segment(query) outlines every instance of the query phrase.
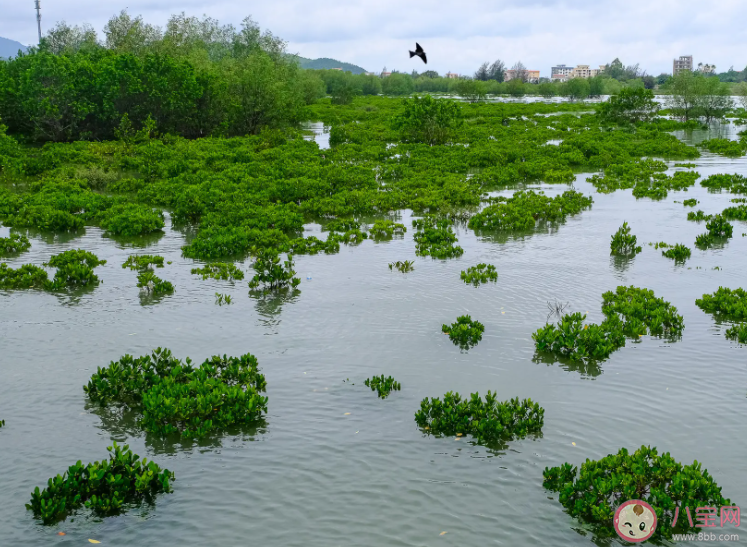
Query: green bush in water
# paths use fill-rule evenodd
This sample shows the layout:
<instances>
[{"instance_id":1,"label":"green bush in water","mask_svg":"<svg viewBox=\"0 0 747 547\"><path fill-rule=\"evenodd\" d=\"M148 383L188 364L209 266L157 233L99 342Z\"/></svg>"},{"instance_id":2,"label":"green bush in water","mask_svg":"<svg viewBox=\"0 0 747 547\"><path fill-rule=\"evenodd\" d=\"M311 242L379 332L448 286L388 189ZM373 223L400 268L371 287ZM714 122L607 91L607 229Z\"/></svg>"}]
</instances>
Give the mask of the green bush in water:
<instances>
[{"instance_id":1,"label":"green bush in water","mask_svg":"<svg viewBox=\"0 0 747 547\"><path fill-rule=\"evenodd\" d=\"M611 255L627 256L634 255L641 252L642 248L636 245L637 243L637 237L630 233L630 228L626 221L611 238Z\"/></svg>"},{"instance_id":2,"label":"green bush in water","mask_svg":"<svg viewBox=\"0 0 747 547\"><path fill-rule=\"evenodd\" d=\"M520 400L516 398L503 402L497 402L495 394L488 391L484 401L476 392L467 400L462 400L458 393L449 392L445 394L442 401L438 398L424 398L415 416L416 425L436 435L473 435L480 443L491 444L506 442L532 434L541 434L544 418L544 409L530 399Z\"/></svg>"},{"instance_id":3,"label":"green bush in water","mask_svg":"<svg viewBox=\"0 0 747 547\"><path fill-rule=\"evenodd\" d=\"M99 367L84 390L94 402L104 405L115 403L141 411L142 416L137 423L145 430L161 436L177 433L186 439L206 436L212 431L236 424L247 424L258 420L267 409L267 397L260 395L267 390L265 378L259 371L256 358L249 353L239 357L213 356L196 368L188 357L184 363L172 356L170 350L158 348L148 355L137 358L127 355L105 368Z\"/></svg>"},{"instance_id":4,"label":"green bush in water","mask_svg":"<svg viewBox=\"0 0 747 547\"><path fill-rule=\"evenodd\" d=\"M734 141L722 138L715 138L702 141L697 145L703 148L706 148L709 152L730 157L739 157L747 154L747 141Z\"/></svg>"},{"instance_id":5,"label":"green bush in water","mask_svg":"<svg viewBox=\"0 0 747 547\"><path fill-rule=\"evenodd\" d=\"M4 426L5 426L5 422L4 420L0 420L0 428Z\"/></svg>"},{"instance_id":6,"label":"green bush in water","mask_svg":"<svg viewBox=\"0 0 747 547\"><path fill-rule=\"evenodd\" d=\"M93 271L95 267L106 264L107 260L100 260L95 254L81 249L65 251L51 257L48 263L43 265L57 268L54 278L49 288L51 290L59 290L68 287L72 287L90 285L97 285L100 281Z\"/></svg>"},{"instance_id":7,"label":"green bush in water","mask_svg":"<svg viewBox=\"0 0 747 547\"><path fill-rule=\"evenodd\" d=\"M0 256L10 254L22 253L30 249L31 245L29 240L26 236L19 234L10 234L9 238L0 238Z\"/></svg>"},{"instance_id":8,"label":"green bush in water","mask_svg":"<svg viewBox=\"0 0 747 547\"><path fill-rule=\"evenodd\" d=\"M419 256L429 256L442 259L458 257L462 255L464 251L460 246L453 244L457 242L457 238L452 229L452 222L445 218L437 218L428 214L426 217L413 220L413 227L417 230L414 236L416 244L416 254Z\"/></svg>"},{"instance_id":9,"label":"green bush in water","mask_svg":"<svg viewBox=\"0 0 747 547\"><path fill-rule=\"evenodd\" d=\"M326 254L333 254L340 251L340 242L336 234L331 233L327 240L320 240L314 236L310 236L303 238L293 239L281 247L283 251L295 255L314 255L323 252Z\"/></svg>"},{"instance_id":10,"label":"green bush in water","mask_svg":"<svg viewBox=\"0 0 747 547\"><path fill-rule=\"evenodd\" d=\"M383 374L380 376L374 376L365 380L364 383L366 386L370 387L372 391L376 391L379 397L383 399L387 397L392 390L401 390L401 384L393 379L391 376L385 378Z\"/></svg>"},{"instance_id":11,"label":"green bush in water","mask_svg":"<svg viewBox=\"0 0 747 547\"><path fill-rule=\"evenodd\" d=\"M714 242L714 237L709 233L707 232L696 236L695 243L696 246L702 249L706 249L711 246Z\"/></svg>"},{"instance_id":12,"label":"green bush in water","mask_svg":"<svg viewBox=\"0 0 747 547\"><path fill-rule=\"evenodd\" d=\"M461 271L460 278L466 283L471 283L476 286L491 281L496 282L498 278L496 266L483 263L478 264L478 265L470 267L465 271Z\"/></svg>"},{"instance_id":13,"label":"green bush in water","mask_svg":"<svg viewBox=\"0 0 747 547\"><path fill-rule=\"evenodd\" d=\"M151 270L144 270L139 272L137 279L137 286L145 291L145 292L156 296L164 294L170 294L174 292L174 287L172 283L161 279Z\"/></svg>"},{"instance_id":14,"label":"green bush in water","mask_svg":"<svg viewBox=\"0 0 747 547\"><path fill-rule=\"evenodd\" d=\"M687 221L706 221L711 219L713 215L707 215L701 210L695 212L689 211L687 217Z\"/></svg>"},{"instance_id":15,"label":"green bush in water","mask_svg":"<svg viewBox=\"0 0 747 547\"><path fill-rule=\"evenodd\" d=\"M27 264L15 269L11 268L5 263L0 263L0 289L27 289L31 288L42 289L47 289L50 284L47 272L38 266Z\"/></svg>"},{"instance_id":16,"label":"green bush in water","mask_svg":"<svg viewBox=\"0 0 747 547\"><path fill-rule=\"evenodd\" d=\"M569 463L543 470L544 487L551 491L559 493L558 499L571 516L595 527L595 533L602 537L616 537L613 524L615 512L618 506L631 499L643 500L656 511L657 524L653 539L671 539L674 534L691 533L701 531L687 519L686 507L693 516L699 507L715 507L730 506L731 502L722 496L721 489L697 461L686 467L672 458L669 453L659 455L656 448L642 446L631 455L624 447L615 455L610 455L595 461L587 459L579 469ZM673 525L676 512L678 521ZM693 518L693 524L698 522Z\"/></svg>"},{"instance_id":17,"label":"green bush in water","mask_svg":"<svg viewBox=\"0 0 747 547\"><path fill-rule=\"evenodd\" d=\"M234 280L244 280L244 272L237 267L232 263L223 263L217 262L208 264L200 268L195 268L191 269L191 274L201 275L203 280L210 278L214 279L235 281Z\"/></svg>"},{"instance_id":18,"label":"green bush in water","mask_svg":"<svg viewBox=\"0 0 747 547\"><path fill-rule=\"evenodd\" d=\"M261 283L266 288L270 290L274 290L290 286L294 288L300 284L300 279L293 276L297 273L293 269L293 262L292 255L287 255L287 259L281 265L278 251L273 249L258 249L256 252L256 260L252 267L257 272L249 283L249 287L253 289L259 287Z\"/></svg>"},{"instance_id":19,"label":"green bush in water","mask_svg":"<svg viewBox=\"0 0 747 547\"><path fill-rule=\"evenodd\" d=\"M725 189L735 193L747 193L747 178L739 174L714 174L701 181L701 186L708 188L711 190L720 190Z\"/></svg>"},{"instance_id":20,"label":"green bush in water","mask_svg":"<svg viewBox=\"0 0 747 547\"><path fill-rule=\"evenodd\" d=\"M677 262L682 262L691 257L691 250L683 244L677 244L664 251L662 251L662 255L668 258L674 259L676 263Z\"/></svg>"},{"instance_id":21,"label":"green bush in water","mask_svg":"<svg viewBox=\"0 0 747 547\"><path fill-rule=\"evenodd\" d=\"M712 294L704 294L701 299L696 299L695 304L705 312L720 316L725 319L737 321L742 321L747 320L747 291L741 288L732 290L724 287L719 287L719 289Z\"/></svg>"},{"instance_id":22,"label":"green bush in water","mask_svg":"<svg viewBox=\"0 0 747 547\"><path fill-rule=\"evenodd\" d=\"M399 261L388 264L390 271L396 269L402 273L408 273L414 270L414 261L404 260L406 261Z\"/></svg>"},{"instance_id":23,"label":"green bush in water","mask_svg":"<svg viewBox=\"0 0 747 547\"><path fill-rule=\"evenodd\" d=\"M126 261L122 265L122 269L127 268L138 271L151 270L153 266L160 268L164 268L164 257L157 255L130 255Z\"/></svg>"},{"instance_id":24,"label":"green bush in water","mask_svg":"<svg viewBox=\"0 0 747 547\"><path fill-rule=\"evenodd\" d=\"M482 335L484 331L484 325L475 320L473 321L469 315L466 315L457 317L457 321L450 325L442 324L442 332L449 335L450 340L456 345L463 349L468 349L475 346L482 339Z\"/></svg>"},{"instance_id":25,"label":"green bush in water","mask_svg":"<svg viewBox=\"0 0 747 547\"><path fill-rule=\"evenodd\" d=\"M104 217L100 223L102 228L108 232L115 235L130 236L137 236L159 231L164 227L164 220L162 212L146 206L135 204L116 204L104 213Z\"/></svg>"},{"instance_id":26,"label":"green bush in water","mask_svg":"<svg viewBox=\"0 0 747 547\"><path fill-rule=\"evenodd\" d=\"M472 230L529 230L534 228L537 220L551 221L563 221L566 217L575 215L592 206L592 198L583 196L580 192L569 190L558 196L550 198L541 193L530 190L517 192L510 198L495 198L496 203L487 207L470 218L468 225Z\"/></svg>"},{"instance_id":27,"label":"green bush in water","mask_svg":"<svg viewBox=\"0 0 747 547\"><path fill-rule=\"evenodd\" d=\"M733 220L747 221L747 205L741 205L734 207L728 207L722 211L721 215L724 219Z\"/></svg>"},{"instance_id":28,"label":"green bush in water","mask_svg":"<svg viewBox=\"0 0 747 547\"><path fill-rule=\"evenodd\" d=\"M17 213L8 215L3 222L6 226L18 228L35 228L46 231L63 232L74 232L83 229L85 222L83 218L65 211L59 210L46 205L29 205L21 208Z\"/></svg>"},{"instance_id":29,"label":"green bush in water","mask_svg":"<svg viewBox=\"0 0 747 547\"><path fill-rule=\"evenodd\" d=\"M689 207L693 207L697 205L699 202L698 200L694 198L689 198L691 199L685 199L683 202L683 206Z\"/></svg>"},{"instance_id":30,"label":"green bush in water","mask_svg":"<svg viewBox=\"0 0 747 547\"><path fill-rule=\"evenodd\" d=\"M216 299L216 304L220 306L224 305L224 304L228 305L232 304L232 299L231 295L218 293L216 291L215 295Z\"/></svg>"},{"instance_id":31,"label":"green bush in water","mask_svg":"<svg viewBox=\"0 0 747 547\"><path fill-rule=\"evenodd\" d=\"M740 323L730 327L725 334L726 338L732 340L737 341L741 344L747 344L747 323Z\"/></svg>"},{"instance_id":32,"label":"green bush in water","mask_svg":"<svg viewBox=\"0 0 747 547\"><path fill-rule=\"evenodd\" d=\"M626 344L626 336L638 337L648 334L654 335L679 336L684 328L683 317L677 314L677 308L660 298L656 298L653 291L634 287L618 286L615 292L609 291L603 294L602 310L606 319L600 324L582 324L587 316L580 313L565 314L556 325L548 324L536 331L533 335L537 351L549 353L581 362L596 361L608 358L610 354Z\"/></svg>"},{"instance_id":33,"label":"green bush in water","mask_svg":"<svg viewBox=\"0 0 747 547\"><path fill-rule=\"evenodd\" d=\"M76 512L83 505L99 517L115 515L121 513L132 504L143 502L152 503L156 494L172 492L171 483L174 479L174 473L132 453L127 444L121 447L116 442L106 449L110 452L109 460L96 461L83 466L80 460L69 468L65 473L49 479L46 487L42 490L36 487L26 508L33 511L35 517L41 519L44 524L53 524Z\"/></svg>"},{"instance_id":34,"label":"green bush in water","mask_svg":"<svg viewBox=\"0 0 747 547\"><path fill-rule=\"evenodd\" d=\"M403 100L404 110L392 120L393 128L400 131L403 140L414 142L419 142L429 145L445 144L464 123L460 106L456 101L445 99L434 99L430 94L422 97L416 96L412 98Z\"/></svg>"},{"instance_id":35,"label":"green bush in water","mask_svg":"<svg viewBox=\"0 0 747 547\"><path fill-rule=\"evenodd\" d=\"M395 235L403 235L406 231L404 224L394 222L390 220L376 220L373 226L369 229L369 233L375 241L390 239Z\"/></svg>"},{"instance_id":36,"label":"green bush in water","mask_svg":"<svg viewBox=\"0 0 747 547\"><path fill-rule=\"evenodd\" d=\"M729 238L733 237L733 226L721 215L715 215L710 218L706 224L706 227L711 235L715 238Z\"/></svg>"},{"instance_id":37,"label":"green bush in water","mask_svg":"<svg viewBox=\"0 0 747 547\"><path fill-rule=\"evenodd\" d=\"M676 172L671 177L662 172L668 169L666 164L658 160L646 159L634 159L621 163L615 163L606 167L603 175L597 175L587 178L600 193L608 193L621 189L633 188L633 197L640 198L646 197L657 200L665 198L670 190L684 190L693 185L700 176L698 172Z\"/></svg>"}]
</instances>

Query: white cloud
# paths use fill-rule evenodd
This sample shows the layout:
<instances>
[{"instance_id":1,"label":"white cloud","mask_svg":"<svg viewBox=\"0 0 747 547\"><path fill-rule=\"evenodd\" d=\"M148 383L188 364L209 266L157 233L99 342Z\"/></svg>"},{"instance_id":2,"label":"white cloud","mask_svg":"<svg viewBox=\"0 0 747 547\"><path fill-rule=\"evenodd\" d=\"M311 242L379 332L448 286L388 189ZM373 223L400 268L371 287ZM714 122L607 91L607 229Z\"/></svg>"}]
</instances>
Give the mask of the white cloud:
<instances>
[{"instance_id":1,"label":"white cloud","mask_svg":"<svg viewBox=\"0 0 747 547\"><path fill-rule=\"evenodd\" d=\"M207 15L238 26L245 15L251 15L260 25L289 42L289 49L306 57L331 57L377 71L384 66L400 70L423 70L422 61L407 54L417 40L428 53L429 68L442 72L449 70L469 75L483 62L500 58L509 66L518 60L548 76L550 66L559 63L601 65L617 57L627 64L637 63L651 74L671 70L672 57L691 53L697 62L715 63L721 70L733 65L738 70L747 65L747 3L743 0L713 0L707 3L696 0L479 0L415 2L396 0L351 0L344 2L325 0L274 0L252 6L253 12L246 13L239 3L217 0L210 2L203 0L122 0L116 3L91 0L42 0L43 29L64 18L69 24L91 23L99 32L108 18L126 7L131 15L142 14L148 22L163 25L170 14L184 10L190 15ZM31 44L36 41L36 24L33 3L5 0L0 21L0 36Z\"/></svg>"}]
</instances>

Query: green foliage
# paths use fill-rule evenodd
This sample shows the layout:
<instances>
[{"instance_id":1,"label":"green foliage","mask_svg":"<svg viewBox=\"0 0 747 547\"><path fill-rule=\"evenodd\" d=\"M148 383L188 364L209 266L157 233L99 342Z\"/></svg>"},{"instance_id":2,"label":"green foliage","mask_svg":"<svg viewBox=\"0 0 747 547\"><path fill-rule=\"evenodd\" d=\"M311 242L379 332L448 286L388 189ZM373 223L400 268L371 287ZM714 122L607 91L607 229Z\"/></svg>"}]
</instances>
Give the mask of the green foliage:
<instances>
[{"instance_id":1,"label":"green foliage","mask_svg":"<svg viewBox=\"0 0 747 547\"><path fill-rule=\"evenodd\" d=\"M624 447L616 454L594 461L588 459L578 468L567 463L559 467L547 468L543 471L544 487L559 494L558 500L572 516L594 526L596 533L602 537L615 537L613 518L618 506L631 499L638 499L650 504L656 513L658 523L653 538L658 539L664 538L671 539L673 534L699 531L685 515L687 507L693 516L697 508L709 506L719 507L732 505L730 501L722 496L721 489L697 461L686 467L672 458L669 453L659 455L656 448L642 446L631 455ZM674 517L678 510L678 518L674 527Z\"/></svg>"},{"instance_id":2,"label":"green foliage","mask_svg":"<svg viewBox=\"0 0 747 547\"><path fill-rule=\"evenodd\" d=\"M444 144L451 138L455 131L459 129L463 123L461 108L457 102L445 99L435 99L429 95L422 97L417 96L403 101L404 108L403 112L396 116L393 121L394 129L399 130L403 140L431 145Z\"/></svg>"},{"instance_id":3,"label":"green foliage","mask_svg":"<svg viewBox=\"0 0 747 547\"><path fill-rule=\"evenodd\" d=\"M699 202L698 200L694 198L689 198L691 199L685 199L683 202L683 206L689 207L693 207L697 205Z\"/></svg>"},{"instance_id":4,"label":"green foliage","mask_svg":"<svg viewBox=\"0 0 747 547\"><path fill-rule=\"evenodd\" d=\"M456 345L465 350L475 346L482 339L482 335L485 329L483 324L478 321L474 320L473 321L469 315L457 316L457 321L450 325L442 324L442 332L449 335L450 340Z\"/></svg>"},{"instance_id":5,"label":"green foliage","mask_svg":"<svg viewBox=\"0 0 747 547\"><path fill-rule=\"evenodd\" d=\"M478 442L490 445L494 445L525 437L531 434L541 434L544 418L544 409L530 399L520 400L516 398L503 402L496 401L496 395L488 391L483 401L477 393L473 393L468 400L462 400L458 393L449 392L445 394L442 401L438 398L424 398L415 416L416 425L436 435L472 435Z\"/></svg>"},{"instance_id":6,"label":"green foliage","mask_svg":"<svg viewBox=\"0 0 747 547\"><path fill-rule=\"evenodd\" d=\"M712 215L706 215L702 210L698 210L695 212L690 211L687 216L687 220L692 221L700 222L701 221L710 220L712 217Z\"/></svg>"},{"instance_id":7,"label":"green foliage","mask_svg":"<svg viewBox=\"0 0 747 547\"><path fill-rule=\"evenodd\" d=\"M729 207L723 210L721 215L723 219L734 220L747 221L747 205L741 205L734 207Z\"/></svg>"},{"instance_id":8,"label":"green foliage","mask_svg":"<svg viewBox=\"0 0 747 547\"><path fill-rule=\"evenodd\" d=\"M65 251L51 257L48 263L43 265L57 268L54 278L49 286L49 290L59 290L72 287L99 284L100 280L93 272L93 268L106 264L106 260L100 260L95 254L81 249Z\"/></svg>"},{"instance_id":9,"label":"green foliage","mask_svg":"<svg viewBox=\"0 0 747 547\"><path fill-rule=\"evenodd\" d=\"M201 268L195 268L191 269L191 274L201 275L203 280L210 278L215 279L235 281L236 280L244 280L244 272L237 267L232 263L226 263L217 262L213 263L207 264Z\"/></svg>"},{"instance_id":10,"label":"green foliage","mask_svg":"<svg viewBox=\"0 0 747 547\"><path fill-rule=\"evenodd\" d=\"M249 283L249 287L253 289L259 287L261 283L266 289L275 290L289 286L296 288L300 283L300 279L293 276L297 273L293 269L293 262L292 255L288 255L286 260L281 265L278 251L271 249L258 249L256 252L256 260L252 267L257 272Z\"/></svg>"},{"instance_id":11,"label":"green foliage","mask_svg":"<svg viewBox=\"0 0 747 547\"><path fill-rule=\"evenodd\" d=\"M110 453L108 460L97 461L83 466L80 460L69 468L65 473L49 479L46 488L40 491L38 487L32 492L30 504L26 504L26 508L33 511L35 517L40 519L44 524L52 524L65 519L83 506L89 509L99 518L123 513L130 505L143 502L152 503L156 494L172 492L170 481L174 480L173 473L131 452L128 445L120 447L115 441L112 446L106 448Z\"/></svg>"},{"instance_id":12,"label":"green foliage","mask_svg":"<svg viewBox=\"0 0 747 547\"><path fill-rule=\"evenodd\" d=\"M29 240L26 236L18 234L10 234L9 238L4 238L0 237L0 256L8 254L15 254L24 252L30 249L31 245Z\"/></svg>"},{"instance_id":13,"label":"green foliage","mask_svg":"<svg viewBox=\"0 0 747 547\"><path fill-rule=\"evenodd\" d=\"M384 95L395 96L410 95L414 90L414 83L410 75L401 73L392 73L390 76L383 78L381 82L382 86L382 92Z\"/></svg>"},{"instance_id":14,"label":"green foliage","mask_svg":"<svg viewBox=\"0 0 747 547\"><path fill-rule=\"evenodd\" d=\"M462 255L464 250L459 246L453 244L457 242L457 238L452 229L452 222L445 218L439 218L429 215L423 218L413 220L413 226L417 230L414 236L416 244L416 254L419 256L429 256L442 259L458 257Z\"/></svg>"},{"instance_id":15,"label":"green foliage","mask_svg":"<svg viewBox=\"0 0 747 547\"><path fill-rule=\"evenodd\" d=\"M590 208L593 200L574 190L569 190L558 196L550 198L541 193L531 190L516 192L511 198L495 198L496 203L487 207L470 218L468 225L473 230L529 230L534 228L537 220L553 222L563 222L567 216L579 214L582 210Z\"/></svg>"},{"instance_id":16,"label":"green foliage","mask_svg":"<svg viewBox=\"0 0 747 547\"><path fill-rule=\"evenodd\" d=\"M160 268L164 268L164 257L157 255L130 255L126 261L122 264L122 268L128 268L132 270L140 271L152 269L153 266Z\"/></svg>"},{"instance_id":17,"label":"green foliage","mask_svg":"<svg viewBox=\"0 0 747 547\"><path fill-rule=\"evenodd\" d=\"M537 351L549 353L578 362L599 361L607 358L611 353L625 345L627 336L636 338L647 334L673 337L681 335L684 325L682 316L677 314L677 309L669 303L660 298L656 298L653 291L634 287L618 286L615 292L609 291L602 295L603 299L602 310L606 319L600 324L583 324L586 315L579 313L565 314L556 325L548 324L536 331L533 335Z\"/></svg>"},{"instance_id":18,"label":"green foliage","mask_svg":"<svg viewBox=\"0 0 747 547\"><path fill-rule=\"evenodd\" d=\"M719 289L712 294L704 294L702 298L695 300L697 306L707 313L715 314L725 319L737 321L742 321L747 320L747 291L740 288L733 290L719 286Z\"/></svg>"},{"instance_id":19,"label":"green foliage","mask_svg":"<svg viewBox=\"0 0 747 547\"><path fill-rule=\"evenodd\" d=\"M470 267L465 271L461 271L460 278L466 283L471 283L475 286L478 286L482 283L486 283L490 281L497 282L498 276L495 266L483 263L478 264L478 265Z\"/></svg>"},{"instance_id":20,"label":"green foliage","mask_svg":"<svg viewBox=\"0 0 747 547\"><path fill-rule=\"evenodd\" d=\"M674 259L677 262L681 262L691 257L691 250L683 244L677 244L672 246L665 251L662 251L662 255L668 258Z\"/></svg>"},{"instance_id":21,"label":"green foliage","mask_svg":"<svg viewBox=\"0 0 747 547\"><path fill-rule=\"evenodd\" d=\"M634 197L639 198L647 197L656 200L666 198L669 190L684 190L693 185L700 176L698 172L691 172L679 171L670 176L663 173L667 168L666 164L658 160L647 159L621 163L615 163L606 168L603 176L597 175L587 178L600 193L610 193L616 190L632 188Z\"/></svg>"},{"instance_id":22,"label":"green foliage","mask_svg":"<svg viewBox=\"0 0 747 547\"><path fill-rule=\"evenodd\" d=\"M108 232L115 235L132 236L137 236L159 231L164 227L164 220L162 212L145 206L134 204L119 204L106 211L105 216L100 223L102 228Z\"/></svg>"},{"instance_id":23,"label":"green foliage","mask_svg":"<svg viewBox=\"0 0 747 547\"><path fill-rule=\"evenodd\" d=\"M63 232L74 232L82 229L85 223L83 218L61 210L54 209L49 206L28 206L20 208L17 213L8 215L3 221L6 226L18 228L28 227L46 231Z\"/></svg>"},{"instance_id":24,"label":"green foliage","mask_svg":"<svg viewBox=\"0 0 747 547\"><path fill-rule=\"evenodd\" d=\"M401 384L393 379L391 376L385 378L383 374L380 376L374 376L365 380L364 383L367 387L370 387L372 391L376 391L379 397L383 399L387 397L392 390L401 390Z\"/></svg>"},{"instance_id":25,"label":"green foliage","mask_svg":"<svg viewBox=\"0 0 747 547\"><path fill-rule=\"evenodd\" d=\"M4 426L5 426L5 422L4 420L0 420L0 428Z\"/></svg>"},{"instance_id":26,"label":"green foliage","mask_svg":"<svg viewBox=\"0 0 747 547\"><path fill-rule=\"evenodd\" d=\"M395 223L390 220L376 220L373 225L369 230L370 237L376 241L390 239L395 235L403 235L406 231L406 227L400 223Z\"/></svg>"},{"instance_id":27,"label":"green foliage","mask_svg":"<svg viewBox=\"0 0 747 547\"><path fill-rule=\"evenodd\" d=\"M714 190L726 189L734 193L747 193L747 178L739 174L714 174L701 181L701 186Z\"/></svg>"},{"instance_id":28,"label":"green foliage","mask_svg":"<svg viewBox=\"0 0 747 547\"><path fill-rule=\"evenodd\" d=\"M174 287L171 282L162 280L151 270L141 270L137 278L137 287L141 288L147 293L156 296L164 294L170 294L174 292Z\"/></svg>"},{"instance_id":29,"label":"green foliage","mask_svg":"<svg viewBox=\"0 0 747 547\"><path fill-rule=\"evenodd\" d=\"M628 256L633 255L633 256L642 251L641 247L636 245L637 243L637 236L630 234L630 228L626 221L611 238L611 255Z\"/></svg>"},{"instance_id":30,"label":"green foliage","mask_svg":"<svg viewBox=\"0 0 747 547\"><path fill-rule=\"evenodd\" d=\"M730 157L739 157L747 154L747 141L734 141L723 138L715 138L702 141L697 145L704 148L706 148L709 152Z\"/></svg>"},{"instance_id":31,"label":"green foliage","mask_svg":"<svg viewBox=\"0 0 747 547\"><path fill-rule=\"evenodd\" d=\"M16 269L11 268L5 263L0 263L0 289L26 289L30 288L45 289L49 288L50 283L47 272L41 268L30 264L24 265Z\"/></svg>"},{"instance_id":32,"label":"green foliage","mask_svg":"<svg viewBox=\"0 0 747 547\"><path fill-rule=\"evenodd\" d=\"M740 323L730 327L725 333L726 338L739 342L741 344L747 344L747 323Z\"/></svg>"},{"instance_id":33,"label":"green foliage","mask_svg":"<svg viewBox=\"0 0 747 547\"><path fill-rule=\"evenodd\" d=\"M414 270L414 261L404 260L406 261L399 261L388 264L390 271L396 269L402 273L408 273Z\"/></svg>"},{"instance_id":34,"label":"green foliage","mask_svg":"<svg viewBox=\"0 0 747 547\"><path fill-rule=\"evenodd\" d=\"M695 244L696 246L702 249L706 249L710 247L714 242L714 237L710 233L706 232L707 233L696 235Z\"/></svg>"},{"instance_id":35,"label":"green foliage","mask_svg":"<svg viewBox=\"0 0 747 547\"><path fill-rule=\"evenodd\" d=\"M627 87L620 90L618 94L612 96L606 101L600 104L598 111L599 116L605 121L617 123L633 123L641 121L647 122L652 120L656 115L660 107L654 100L654 94L652 90L641 88L633 88Z\"/></svg>"},{"instance_id":36,"label":"green foliage","mask_svg":"<svg viewBox=\"0 0 747 547\"><path fill-rule=\"evenodd\" d=\"M196 368L188 357L185 363L174 357L168 349L156 348L151 354L137 358L127 355L94 373L84 390L92 401L105 406L114 403L143 413L137 424L147 431L162 436L178 434L187 439L206 436L212 432L236 424L248 424L260 419L267 409L267 397L261 395L266 389L265 377L259 371L256 358L249 353L239 357L213 356Z\"/></svg>"},{"instance_id":37,"label":"green foliage","mask_svg":"<svg viewBox=\"0 0 747 547\"><path fill-rule=\"evenodd\" d=\"M733 226L721 215L714 215L707 221L706 226L710 235L716 238L731 238L733 235Z\"/></svg>"},{"instance_id":38,"label":"green foliage","mask_svg":"<svg viewBox=\"0 0 747 547\"><path fill-rule=\"evenodd\" d=\"M224 304L228 305L232 304L232 298L230 295L218 293L216 291L215 295L216 299L216 304L217 304L221 306Z\"/></svg>"}]
</instances>

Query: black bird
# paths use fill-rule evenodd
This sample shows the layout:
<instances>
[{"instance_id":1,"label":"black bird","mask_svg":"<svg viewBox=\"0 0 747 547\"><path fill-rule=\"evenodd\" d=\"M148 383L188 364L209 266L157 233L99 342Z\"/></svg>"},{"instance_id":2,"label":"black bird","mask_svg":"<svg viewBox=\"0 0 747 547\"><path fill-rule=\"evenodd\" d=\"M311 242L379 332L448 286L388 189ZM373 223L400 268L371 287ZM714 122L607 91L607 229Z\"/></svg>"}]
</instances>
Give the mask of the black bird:
<instances>
[{"instance_id":1,"label":"black bird","mask_svg":"<svg viewBox=\"0 0 747 547\"><path fill-rule=\"evenodd\" d=\"M419 56L423 61L427 65L427 61L426 54L422 48L417 42L415 52L411 51L412 50L409 51L410 57L411 58L415 56Z\"/></svg>"}]
</instances>

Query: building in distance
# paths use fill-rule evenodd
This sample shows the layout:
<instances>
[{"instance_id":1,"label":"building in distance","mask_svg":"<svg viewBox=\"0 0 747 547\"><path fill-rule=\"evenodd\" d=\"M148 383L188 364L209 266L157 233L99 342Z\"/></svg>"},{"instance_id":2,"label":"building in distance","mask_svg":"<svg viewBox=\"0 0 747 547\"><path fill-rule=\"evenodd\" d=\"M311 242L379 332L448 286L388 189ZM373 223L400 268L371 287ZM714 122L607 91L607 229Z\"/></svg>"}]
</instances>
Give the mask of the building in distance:
<instances>
[{"instance_id":1,"label":"building in distance","mask_svg":"<svg viewBox=\"0 0 747 547\"><path fill-rule=\"evenodd\" d=\"M685 70L689 71L693 71L693 59L692 54L688 56L680 56L679 59L673 59L673 75Z\"/></svg>"},{"instance_id":2,"label":"building in distance","mask_svg":"<svg viewBox=\"0 0 747 547\"><path fill-rule=\"evenodd\" d=\"M454 79L458 79L459 77L459 75L457 73L447 72L445 76L447 78Z\"/></svg>"},{"instance_id":3,"label":"building in distance","mask_svg":"<svg viewBox=\"0 0 747 547\"><path fill-rule=\"evenodd\" d=\"M525 70L527 82L535 83L539 81L540 75L540 70ZM516 70L510 69L505 71L504 77L504 81L509 81L517 77Z\"/></svg>"}]
</instances>

